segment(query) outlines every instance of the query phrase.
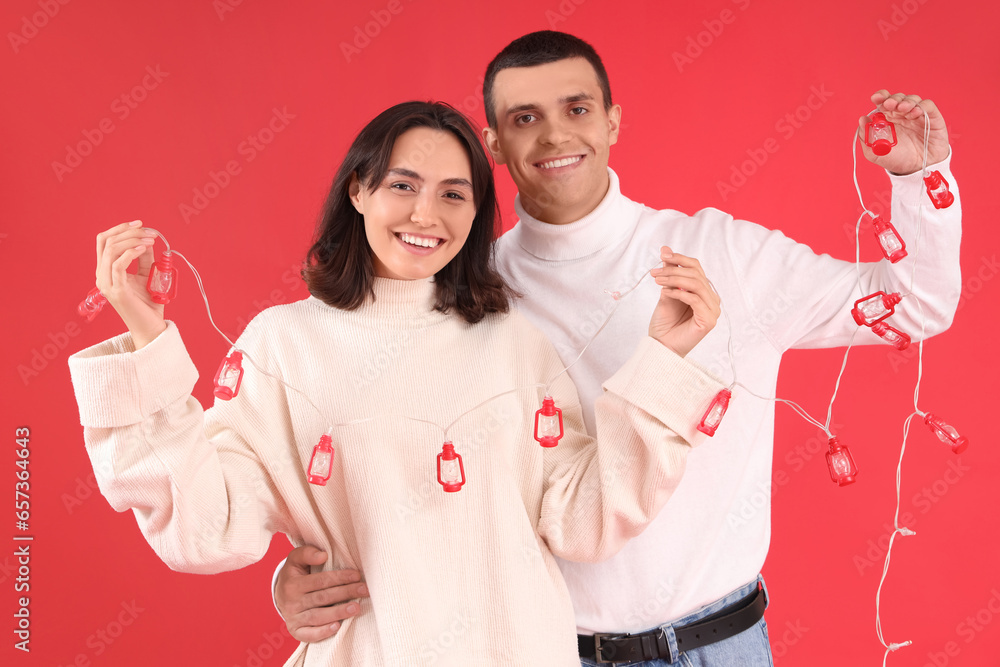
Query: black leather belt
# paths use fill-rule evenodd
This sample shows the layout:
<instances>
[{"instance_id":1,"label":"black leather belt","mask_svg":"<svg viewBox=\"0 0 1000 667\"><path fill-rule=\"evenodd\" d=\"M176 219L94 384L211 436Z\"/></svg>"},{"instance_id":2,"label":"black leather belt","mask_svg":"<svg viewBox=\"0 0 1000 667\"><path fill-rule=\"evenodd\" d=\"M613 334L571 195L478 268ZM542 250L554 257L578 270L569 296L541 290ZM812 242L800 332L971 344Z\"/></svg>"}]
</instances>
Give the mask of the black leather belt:
<instances>
[{"instance_id":1,"label":"black leather belt","mask_svg":"<svg viewBox=\"0 0 1000 667\"><path fill-rule=\"evenodd\" d=\"M678 652L691 650L730 638L752 627L763 617L766 604L765 595L759 586L756 590L743 599L707 617L689 625L674 628ZM580 656L601 663L645 661L657 659L670 659L670 652L665 632L660 628L646 632L632 635L601 633L593 635L578 635L578 647Z\"/></svg>"}]
</instances>

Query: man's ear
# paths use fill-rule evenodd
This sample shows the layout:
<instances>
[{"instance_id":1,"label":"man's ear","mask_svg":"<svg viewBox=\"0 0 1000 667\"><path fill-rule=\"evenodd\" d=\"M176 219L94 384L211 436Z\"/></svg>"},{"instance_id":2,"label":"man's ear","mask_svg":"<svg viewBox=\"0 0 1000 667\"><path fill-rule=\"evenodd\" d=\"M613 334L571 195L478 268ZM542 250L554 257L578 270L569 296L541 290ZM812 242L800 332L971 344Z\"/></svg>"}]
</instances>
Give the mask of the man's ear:
<instances>
[{"instance_id":1,"label":"man's ear","mask_svg":"<svg viewBox=\"0 0 1000 667\"><path fill-rule=\"evenodd\" d=\"M615 145L618 139L621 122L621 117L622 111L621 106L616 104L608 111L609 125L609 145Z\"/></svg>"},{"instance_id":2,"label":"man's ear","mask_svg":"<svg viewBox=\"0 0 1000 667\"><path fill-rule=\"evenodd\" d=\"M349 184L349 196L353 206L362 215L364 215L364 204L361 192L361 184L356 174L352 174Z\"/></svg>"},{"instance_id":3,"label":"man's ear","mask_svg":"<svg viewBox=\"0 0 1000 667\"><path fill-rule=\"evenodd\" d=\"M483 140L495 163L501 165L506 164L505 157L500 145L497 131L488 126L483 128L482 133Z\"/></svg>"}]
</instances>

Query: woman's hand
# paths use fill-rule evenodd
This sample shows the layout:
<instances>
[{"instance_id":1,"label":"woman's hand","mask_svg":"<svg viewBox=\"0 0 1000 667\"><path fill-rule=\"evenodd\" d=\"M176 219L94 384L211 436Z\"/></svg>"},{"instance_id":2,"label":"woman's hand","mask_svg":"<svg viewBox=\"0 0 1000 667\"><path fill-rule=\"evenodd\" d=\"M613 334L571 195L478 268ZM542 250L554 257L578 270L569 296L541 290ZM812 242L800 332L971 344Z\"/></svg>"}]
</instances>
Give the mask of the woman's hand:
<instances>
[{"instance_id":1,"label":"woman's hand","mask_svg":"<svg viewBox=\"0 0 1000 667\"><path fill-rule=\"evenodd\" d=\"M97 257L96 286L120 316L131 334L136 351L150 342L166 329L163 304L154 303L146 288L150 268L154 260L153 246L156 236L154 231L143 229L141 220L121 224L97 235ZM137 274L129 274L126 270L134 260L138 260Z\"/></svg>"},{"instance_id":2,"label":"woman's hand","mask_svg":"<svg viewBox=\"0 0 1000 667\"><path fill-rule=\"evenodd\" d=\"M666 265L662 268L653 269L650 273L661 287L661 295L650 322L649 335L679 355L684 356L713 329L721 312L720 306L721 300L712 288L698 260L672 252L668 246L661 247L661 258Z\"/></svg>"}]
</instances>

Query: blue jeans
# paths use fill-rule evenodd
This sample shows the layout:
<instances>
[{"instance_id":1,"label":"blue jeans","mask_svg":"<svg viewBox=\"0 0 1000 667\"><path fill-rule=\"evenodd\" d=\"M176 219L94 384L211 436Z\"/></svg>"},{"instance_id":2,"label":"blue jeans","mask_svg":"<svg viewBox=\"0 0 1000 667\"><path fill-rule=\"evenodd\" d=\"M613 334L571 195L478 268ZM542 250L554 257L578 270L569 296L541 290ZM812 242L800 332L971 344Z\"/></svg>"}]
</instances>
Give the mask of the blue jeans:
<instances>
[{"instance_id":1,"label":"blue jeans","mask_svg":"<svg viewBox=\"0 0 1000 667\"><path fill-rule=\"evenodd\" d=\"M767 590L761 575L757 580L736 590L722 598L668 624L658 626L666 635L673 660L659 659L647 661L620 663L600 663L604 666L612 665L634 667L773 667L773 663L765 619L761 618L757 624L745 631L728 639L695 649L682 652L678 651L673 628L696 622L749 595L755 590L759 581L767 601ZM599 664L592 660L581 657L582 667L592 667Z\"/></svg>"}]
</instances>

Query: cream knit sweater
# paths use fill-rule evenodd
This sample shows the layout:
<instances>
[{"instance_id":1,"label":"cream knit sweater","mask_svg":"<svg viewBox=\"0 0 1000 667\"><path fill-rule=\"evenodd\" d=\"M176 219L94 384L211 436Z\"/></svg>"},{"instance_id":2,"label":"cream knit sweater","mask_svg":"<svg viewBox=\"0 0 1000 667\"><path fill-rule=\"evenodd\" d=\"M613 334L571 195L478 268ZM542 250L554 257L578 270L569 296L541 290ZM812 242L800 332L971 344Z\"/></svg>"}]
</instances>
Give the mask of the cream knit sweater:
<instances>
[{"instance_id":1,"label":"cream knit sweater","mask_svg":"<svg viewBox=\"0 0 1000 667\"><path fill-rule=\"evenodd\" d=\"M564 373L550 389L564 416L566 434L555 449L543 450L532 437L534 414L541 404L542 389L563 367L549 342L519 314L490 317L475 325L432 310L433 282L378 279L375 299L352 313L332 308L314 298L268 309L254 319L236 345L260 365L309 396L309 400L253 369L249 361L238 397L205 411L190 394L198 375L173 323L153 342L136 352L127 334L78 352L69 361L87 446L103 494L117 511L133 509L143 535L172 569L203 574L236 569L261 559L274 532L285 532L294 544L313 544L332 554L326 568L360 568L371 591L360 612L327 641L299 647L289 665L578 665L573 609L553 556L591 562L611 556L655 516L679 482L701 412L722 385L648 337L621 370L604 383L607 392L596 403L597 443L587 436L576 392ZM445 438L442 428L455 420L447 435L462 456L467 482L459 492L446 494L436 480L436 457ZM333 475L324 487L309 485L305 475L313 447L330 425L352 423L334 429Z\"/></svg>"}]
</instances>

